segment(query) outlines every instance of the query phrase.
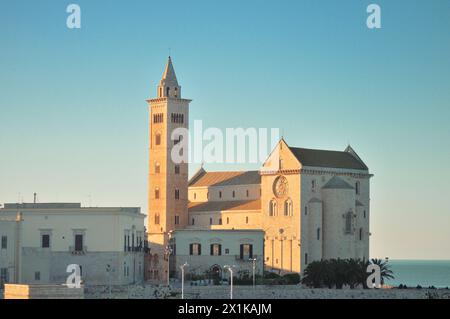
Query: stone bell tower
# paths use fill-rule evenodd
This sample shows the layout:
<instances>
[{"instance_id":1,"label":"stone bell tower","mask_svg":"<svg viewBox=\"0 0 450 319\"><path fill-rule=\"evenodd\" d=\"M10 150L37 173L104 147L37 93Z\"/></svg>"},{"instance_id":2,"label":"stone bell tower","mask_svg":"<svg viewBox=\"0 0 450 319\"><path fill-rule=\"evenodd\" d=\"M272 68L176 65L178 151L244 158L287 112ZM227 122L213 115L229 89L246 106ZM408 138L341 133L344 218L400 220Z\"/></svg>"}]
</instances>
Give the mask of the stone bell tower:
<instances>
[{"instance_id":1,"label":"stone bell tower","mask_svg":"<svg viewBox=\"0 0 450 319\"><path fill-rule=\"evenodd\" d=\"M192 101L181 97L181 87L178 83L173 66L171 58L169 57L163 76L157 88L157 97L147 101L149 105L149 124L150 128L148 190L148 237L151 256L146 275L149 280L166 282L168 269L167 251L172 231L186 227L188 223L188 165L187 160L181 161L177 158L172 157L173 148L182 142L184 146L182 152L188 155L187 142L182 140L183 135L177 135L178 129L188 129L189 103Z\"/></svg>"}]
</instances>

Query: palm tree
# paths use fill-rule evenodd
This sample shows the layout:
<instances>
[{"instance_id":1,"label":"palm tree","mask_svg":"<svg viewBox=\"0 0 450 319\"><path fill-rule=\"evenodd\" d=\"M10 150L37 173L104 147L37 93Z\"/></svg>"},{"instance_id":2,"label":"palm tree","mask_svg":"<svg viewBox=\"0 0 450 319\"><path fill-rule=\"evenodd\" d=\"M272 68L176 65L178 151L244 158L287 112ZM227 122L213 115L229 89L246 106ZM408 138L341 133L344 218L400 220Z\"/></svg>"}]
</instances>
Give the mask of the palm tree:
<instances>
[{"instance_id":1,"label":"palm tree","mask_svg":"<svg viewBox=\"0 0 450 319\"><path fill-rule=\"evenodd\" d=\"M391 270L389 264L388 266L388 262L381 259L379 259L373 258L375 259L371 259L372 263L380 267L381 284L384 285L386 279L394 279L393 271Z\"/></svg>"}]
</instances>

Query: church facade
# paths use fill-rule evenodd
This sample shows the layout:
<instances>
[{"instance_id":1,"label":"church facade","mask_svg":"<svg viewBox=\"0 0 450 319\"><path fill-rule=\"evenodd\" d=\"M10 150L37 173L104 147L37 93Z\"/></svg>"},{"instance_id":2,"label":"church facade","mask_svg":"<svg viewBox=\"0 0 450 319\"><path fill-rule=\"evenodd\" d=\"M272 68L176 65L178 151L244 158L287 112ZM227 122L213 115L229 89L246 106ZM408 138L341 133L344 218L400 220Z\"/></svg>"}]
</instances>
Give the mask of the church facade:
<instances>
[{"instance_id":1,"label":"church facade","mask_svg":"<svg viewBox=\"0 0 450 319\"><path fill-rule=\"evenodd\" d=\"M188 129L189 105L191 101L181 97L181 88L178 83L170 57L157 91L157 98L149 100L150 116L150 143L148 195L148 239L151 253L147 261L147 280L163 281L168 272L176 274L183 263L196 264L196 272L214 271L232 262L242 269L250 269L251 261L258 272L271 271L282 273L301 273L310 262L323 259L346 258L369 259L370 216L370 170L350 145L343 151L319 150L291 147L282 138L258 171L242 171L208 172L202 168L188 179L188 163L175 164L170 157L172 148L179 141L170 134L175 128L182 127Z\"/></svg>"}]
</instances>

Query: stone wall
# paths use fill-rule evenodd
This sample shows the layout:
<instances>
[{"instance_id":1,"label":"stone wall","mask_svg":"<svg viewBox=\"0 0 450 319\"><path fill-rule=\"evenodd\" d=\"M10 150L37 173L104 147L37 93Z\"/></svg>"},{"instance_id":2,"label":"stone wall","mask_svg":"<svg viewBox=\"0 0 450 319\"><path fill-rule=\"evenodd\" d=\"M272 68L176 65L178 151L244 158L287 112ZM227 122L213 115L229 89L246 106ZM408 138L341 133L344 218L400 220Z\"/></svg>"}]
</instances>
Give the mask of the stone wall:
<instances>
[{"instance_id":1,"label":"stone wall","mask_svg":"<svg viewBox=\"0 0 450 319\"><path fill-rule=\"evenodd\" d=\"M84 288L69 288L65 286L59 285L24 285L6 284L4 291L4 299L84 299Z\"/></svg>"},{"instance_id":2,"label":"stone wall","mask_svg":"<svg viewBox=\"0 0 450 319\"><path fill-rule=\"evenodd\" d=\"M339 290L333 289L315 289L303 288L299 286L291 285L293 286L257 286L254 290L252 286L234 286L234 299L427 299L431 297L436 298L450 299L450 291L445 289L346 289ZM85 298L90 299L104 299L108 298L133 299L181 299L181 290L179 287L175 288L169 288L165 286L160 287L151 285L143 286L113 286L109 295L109 287L90 287L85 289ZM226 300L230 298L230 286L191 286L187 283L184 291L186 299L221 299Z\"/></svg>"}]
</instances>

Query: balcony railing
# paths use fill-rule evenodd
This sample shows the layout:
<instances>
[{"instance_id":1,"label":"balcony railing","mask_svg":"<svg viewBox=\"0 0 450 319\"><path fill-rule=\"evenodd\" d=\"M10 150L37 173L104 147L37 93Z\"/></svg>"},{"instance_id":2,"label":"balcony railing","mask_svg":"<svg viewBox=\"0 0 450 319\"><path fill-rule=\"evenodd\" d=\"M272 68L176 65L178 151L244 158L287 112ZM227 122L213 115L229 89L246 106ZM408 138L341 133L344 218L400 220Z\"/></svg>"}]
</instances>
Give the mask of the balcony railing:
<instances>
[{"instance_id":1,"label":"balcony railing","mask_svg":"<svg viewBox=\"0 0 450 319\"><path fill-rule=\"evenodd\" d=\"M235 259L239 261L246 262L252 262L252 259L258 258L258 256L256 255L251 256L251 257L247 255L244 255L242 259L240 255L235 255Z\"/></svg>"}]
</instances>

